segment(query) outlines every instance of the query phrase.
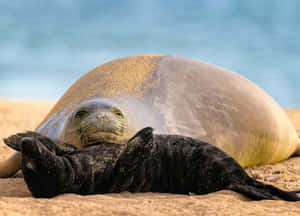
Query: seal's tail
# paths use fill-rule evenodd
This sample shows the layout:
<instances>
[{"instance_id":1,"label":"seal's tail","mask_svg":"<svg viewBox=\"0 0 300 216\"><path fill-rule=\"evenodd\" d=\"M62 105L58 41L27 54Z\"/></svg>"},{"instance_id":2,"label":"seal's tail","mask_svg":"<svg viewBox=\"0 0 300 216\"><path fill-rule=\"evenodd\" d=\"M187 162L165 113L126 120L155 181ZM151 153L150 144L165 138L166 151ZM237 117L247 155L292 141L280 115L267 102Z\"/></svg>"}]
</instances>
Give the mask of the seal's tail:
<instances>
[{"instance_id":1,"label":"seal's tail","mask_svg":"<svg viewBox=\"0 0 300 216\"><path fill-rule=\"evenodd\" d=\"M234 184L229 185L228 189L241 193L255 200L264 200L262 199L274 200L276 196L277 197L284 200L289 201L300 201L300 197L296 194L300 192L300 191L285 191L278 188L272 185L265 184L261 182L257 181L253 179L249 179L246 184L232 183Z\"/></svg>"}]
</instances>

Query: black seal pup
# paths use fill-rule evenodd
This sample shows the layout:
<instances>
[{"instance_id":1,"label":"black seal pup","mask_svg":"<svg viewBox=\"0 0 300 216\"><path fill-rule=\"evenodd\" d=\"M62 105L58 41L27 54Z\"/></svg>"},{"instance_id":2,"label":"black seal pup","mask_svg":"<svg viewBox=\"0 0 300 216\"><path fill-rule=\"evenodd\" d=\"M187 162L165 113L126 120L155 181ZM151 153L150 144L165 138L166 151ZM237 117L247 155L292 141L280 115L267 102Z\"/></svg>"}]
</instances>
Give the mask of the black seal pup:
<instances>
[{"instance_id":1,"label":"black seal pup","mask_svg":"<svg viewBox=\"0 0 300 216\"><path fill-rule=\"evenodd\" d=\"M20 133L5 139L6 144L22 153L22 170L29 189L34 197L52 197L64 193L92 194L128 191L133 192L148 192L146 191L186 194L191 192L197 194L205 194L224 189L228 189L241 193L250 198L256 200L280 198L289 201L299 201L300 199L295 192L284 191L274 186L265 184L250 177L234 159L213 145L188 137L176 135L165 135L153 134L153 129L148 127L141 130L124 145L103 142L80 150L69 144L54 140L34 132Z\"/></svg>"}]
</instances>

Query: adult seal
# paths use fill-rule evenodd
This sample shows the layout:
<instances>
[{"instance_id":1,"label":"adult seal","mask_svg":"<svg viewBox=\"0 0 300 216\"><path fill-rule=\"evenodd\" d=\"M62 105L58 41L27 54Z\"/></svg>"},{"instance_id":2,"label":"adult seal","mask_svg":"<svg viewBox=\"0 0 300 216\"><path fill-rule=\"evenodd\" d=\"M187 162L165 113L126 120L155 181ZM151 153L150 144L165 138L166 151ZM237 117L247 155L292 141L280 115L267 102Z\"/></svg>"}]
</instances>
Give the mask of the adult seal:
<instances>
[{"instance_id":1,"label":"adult seal","mask_svg":"<svg viewBox=\"0 0 300 216\"><path fill-rule=\"evenodd\" d=\"M158 133L173 134L179 134L192 137L216 145L235 159L244 167L260 164L273 163L283 160L296 153L300 154L300 141L294 128L285 113L271 97L253 83L237 74L216 66L182 57L166 55L139 55L119 59L103 64L86 74L72 85L36 129L40 133L47 136L69 142L79 147L84 147L83 139L78 139L84 135L82 134L71 141L73 132L66 136L66 131L71 128L66 126L72 117L77 114L74 112L90 103L100 103L104 106L115 107L121 110L127 125L124 129L124 137L129 137L145 126L152 126ZM0 177L10 176L20 168L20 155L18 154L0 164ZM105 129L106 133L110 130ZM79 129L72 132L80 131Z\"/></svg>"}]
</instances>

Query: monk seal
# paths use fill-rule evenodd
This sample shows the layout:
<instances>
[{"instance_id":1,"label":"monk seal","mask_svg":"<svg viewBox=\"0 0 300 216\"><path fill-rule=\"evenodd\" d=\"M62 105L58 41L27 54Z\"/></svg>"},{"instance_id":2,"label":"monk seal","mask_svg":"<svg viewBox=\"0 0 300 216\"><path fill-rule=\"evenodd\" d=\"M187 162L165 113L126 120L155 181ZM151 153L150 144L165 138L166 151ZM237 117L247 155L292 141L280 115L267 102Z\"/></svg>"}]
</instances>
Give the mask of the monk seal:
<instances>
[{"instance_id":1,"label":"monk seal","mask_svg":"<svg viewBox=\"0 0 300 216\"><path fill-rule=\"evenodd\" d=\"M65 124L61 134L60 138L66 142L71 143L77 147L82 148L93 144L101 141L118 143L123 144L127 142L132 135L126 116L123 113L118 107L106 102L100 101L90 101L85 103L74 110L68 117Z\"/></svg>"},{"instance_id":2,"label":"monk seal","mask_svg":"<svg viewBox=\"0 0 300 216\"><path fill-rule=\"evenodd\" d=\"M159 133L184 135L210 143L220 148L234 158L244 167L252 166L260 164L273 163L283 160L294 154L300 154L300 141L292 124L284 112L274 100L252 82L237 74L219 67L202 62L182 57L167 55L139 55L119 59L103 64L83 76L71 86L36 129L37 132L50 137L64 140L64 129L70 115L78 108L91 101L106 103L116 107L122 111L127 120L129 128L127 135L131 136L141 128L151 126ZM10 176L20 168L20 154L0 164L0 177ZM77 138L77 145L82 146Z\"/></svg>"},{"instance_id":3,"label":"monk seal","mask_svg":"<svg viewBox=\"0 0 300 216\"><path fill-rule=\"evenodd\" d=\"M137 192L154 192L188 194L191 192L197 194L206 194L224 189L228 189L241 193L254 200L268 199L272 200L277 197L287 201L300 201L300 197L294 192L284 191L274 186L265 184L250 177L234 159L218 148L210 144L188 137L177 135L167 135L153 134L153 128L147 127L140 131L124 145L114 143L100 142L93 146L77 150L75 146L71 149L68 143L63 144L64 148L60 148L61 142L57 146L56 142L45 136L32 132L17 134L5 140L6 144L22 153L22 170L29 189L34 197L52 197L64 193L77 193L83 195L105 193L116 193L124 191Z\"/></svg>"}]
</instances>

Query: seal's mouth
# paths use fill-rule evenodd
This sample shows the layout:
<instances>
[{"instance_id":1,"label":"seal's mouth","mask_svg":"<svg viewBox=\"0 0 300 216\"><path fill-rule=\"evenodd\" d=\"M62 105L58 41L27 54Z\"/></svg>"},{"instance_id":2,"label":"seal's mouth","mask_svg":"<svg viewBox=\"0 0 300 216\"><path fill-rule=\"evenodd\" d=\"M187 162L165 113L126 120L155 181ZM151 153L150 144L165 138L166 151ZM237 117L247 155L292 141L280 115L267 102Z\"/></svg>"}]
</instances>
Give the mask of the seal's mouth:
<instances>
[{"instance_id":1,"label":"seal's mouth","mask_svg":"<svg viewBox=\"0 0 300 216\"><path fill-rule=\"evenodd\" d=\"M118 132L114 130L100 129L96 129L98 130L88 130L84 132L86 133L81 134L81 142L84 143L84 146L88 146L97 144L102 143L119 143L121 144L124 139L123 134Z\"/></svg>"}]
</instances>

